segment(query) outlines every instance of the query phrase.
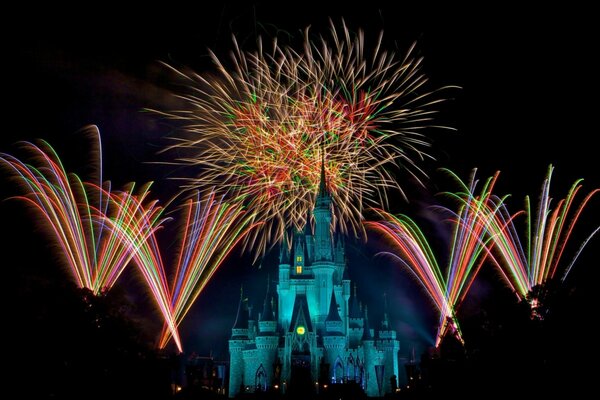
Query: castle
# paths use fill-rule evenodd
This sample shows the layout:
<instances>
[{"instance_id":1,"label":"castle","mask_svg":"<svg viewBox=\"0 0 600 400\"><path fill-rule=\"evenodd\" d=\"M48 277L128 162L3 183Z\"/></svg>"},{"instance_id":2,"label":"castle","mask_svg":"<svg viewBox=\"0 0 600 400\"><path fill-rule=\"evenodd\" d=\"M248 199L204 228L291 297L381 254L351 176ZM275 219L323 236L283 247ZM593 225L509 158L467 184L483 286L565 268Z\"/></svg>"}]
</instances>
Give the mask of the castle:
<instances>
[{"instance_id":1,"label":"castle","mask_svg":"<svg viewBox=\"0 0 600 400\"><path fill-rule=\"evenodd\" d=\"M370 327L367 307L361 310L355 288L351 296L351 282L347 277L344 243L341 237L331 233L331 197L326 188L324 171L322 167L320 186L313 212L315 225L314 234L308 221L304 232L294 233L291 249L283 244L280 251L279 270L276 301L272 296L269 283L262 311L256 320L251 317L242 297L239 304L237 316L229 343L230 359L229 396L233 397L242 391L247 392L265 391L315 393L335 384L346 383L360 386L368 396L381 396L394 390L398 373L398 359L399 343L395 330L391 329L386 309L379 330Z\"/></svg>"}]
</instances>

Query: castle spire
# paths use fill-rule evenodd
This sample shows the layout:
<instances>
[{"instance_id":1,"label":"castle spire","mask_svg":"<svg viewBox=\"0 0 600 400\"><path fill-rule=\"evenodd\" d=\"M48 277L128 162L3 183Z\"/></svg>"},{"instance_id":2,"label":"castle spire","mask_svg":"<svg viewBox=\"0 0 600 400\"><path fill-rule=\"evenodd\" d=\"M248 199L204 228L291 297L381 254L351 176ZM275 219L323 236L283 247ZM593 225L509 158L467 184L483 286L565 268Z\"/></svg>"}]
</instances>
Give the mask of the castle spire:
<instances>
[{"instance_id":1,"label":"castle spire","mask_svg":"<svg viewBox=\"0 0 600 400\"><path fill-rule=\"evenodd\" d=\"M340 316L339 314L338 307L335 296L335 294L332 290L332 294L331 298L329 312L326 321L342 321Z\"/></svg>"},{"instance_id":2,"label":"castle spire","mask_svg":"<svg viewBox=\"0 0 600 400\"><path fill-rule=\"evenodd\" d=\"M320 175L319 194L317 194L321 197L328 195L327 187L326 183L325 164L325 158L324 151L322 151L321 168Z\"/></svg>"},{"instance_id":3,"label":"castle spire","mask_svg":"<svg viewBox=\"0 0 600 400\"><path fill-rule=\"evenodd\" d=\"M244 305L243 288L243 284L240 289L240 298L238 306L237 314L233 329L248 329L248 313Z\"/></svg>"},{"instance_id":4,"label":"castle spire","mask_svg":"<svg viewBox=\"0 0 600 400\"><path fill-rule=\"evenodd\" d=\"M386 330L389 329L389 320L388 311L387 294L385 293L383 294L384 302L384 314L383 319L381 325L383 327L381 328Z\"/></svg>"},{"instance_id":5,"label":"castle spire","mask_svg":"<svg viewBox=\"0 0 600 400\"><path fill-rule=\"evenodd\" d=\"M370 329L368 318L368 308L365 304L364 323L364 329L362 339L362 341L370 340L374 340L371 334Z\"/></svg>"},{"instance_id":6,"label":"castle spire","mask_svg":"<svg viewBox=\"0 0 600 400\"><path fill-rule=\"evenodd\" d=\"M271 299L270 292L270 276L268 273L267 280L267 285L266 296L265 298L260 320L263 321L274 321L274 314L273 312Z\"/></svg>"},{"instance_id":7,"label":"castle spire","mask_svg":"<svg viewBox=\"0 0 600 400\"><path fill-rule=\"evenodd\" d=\"M353 295L351 300L350 313L350 318L361 318L361 315L359 301L357 295L357 287L355 282L354 286Z\"/></svg>"},{"instance_id":8,"label":"castle spire","mask_svg":"<svg viewBox=\"0 0 600 400\"><path fill-rule=\"evenodd\" d=\"M290 259L291 257L287 241L284 237L281 242L280 246L280 264L290 264Z\"/></svg>"},{"instance_id":9,"label":"castle spire","mask_svg":"<svg viewBox=\"0 0 600 400\"><path fill-rule=\"evenodd\" d=\"M332 241L331 230L332 212L331 207L332 199L327 190L325 171L324 150L322 153L321 172L319 191L316 197L313 213L315 221L314 250L314 261L318 262L323 261L334 261L334 248Z\"/></svg>"},{"instance_id":10,"label":"castle spire","mask_svg":"<svg viewBox=\"0 0 600 400\"><path fill-rule=\"evenodd\" d=\"M310 210L307 210L306 222L305 226L304 231L305 236L312 236L313 234L311 220L311 215Z\"/></svg>"},{"instance_id":11,"label":"castle spire","mask_svg":"<svg viewBox=\"0 0 600 400\"><path fill-rule=\"evenodd\" d=\"M316 199L316 207L325 209L328 208L331 202L331 197L329 192L327 188L327 184L325 166L325 158L324 151L322 151L321 169L320 174L319 190Z\"/></svg>"}]
</instances>

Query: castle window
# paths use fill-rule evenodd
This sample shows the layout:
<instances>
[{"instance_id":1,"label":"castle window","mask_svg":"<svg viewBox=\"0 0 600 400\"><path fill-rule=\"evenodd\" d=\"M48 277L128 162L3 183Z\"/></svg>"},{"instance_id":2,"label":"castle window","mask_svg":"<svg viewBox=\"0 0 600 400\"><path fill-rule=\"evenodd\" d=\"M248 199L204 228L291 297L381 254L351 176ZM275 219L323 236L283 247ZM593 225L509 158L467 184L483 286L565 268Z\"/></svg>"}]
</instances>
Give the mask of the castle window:
<instances>
[{"instance_id":1,"label":"castle window","mask_svg":"<svg viewBox=\"0 0 600 400\"><path fill-rule=\"evenodd\" d=\"M296 259L297 262L302 262L302 256L297 256Z\"/></svg>"},{"instance_id":2,"label":"castle window","mask_svg":"<svg viewBox=\"0 0 600 400\"><path fill-rule=\"evenodd\" d=\"M303 335L305 334L305 330L304 326L298 326L296 330L297 334L299 335Z\"/></svg>"},{"instance_id":3,"label":"castle window","mask_svg":"<svg viewBox=\"0 0 600 400\"><path fill-rule=\"evenodd\" d=\"M302 269L303 269L302 265L296 265L296 274L302 274Z\"/></svg>"}]
</instances>

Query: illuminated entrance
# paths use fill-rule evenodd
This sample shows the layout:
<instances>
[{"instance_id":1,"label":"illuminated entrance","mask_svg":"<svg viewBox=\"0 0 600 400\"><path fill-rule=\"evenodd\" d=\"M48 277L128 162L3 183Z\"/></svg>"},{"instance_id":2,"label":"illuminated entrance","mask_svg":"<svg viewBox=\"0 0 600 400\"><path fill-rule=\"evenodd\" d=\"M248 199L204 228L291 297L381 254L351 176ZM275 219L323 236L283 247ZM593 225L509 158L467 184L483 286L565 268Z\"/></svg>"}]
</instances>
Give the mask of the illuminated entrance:
<instances>
[{"instance_id":1,"label":"illuminated entrance","mask_svg":"<svg viewBox=\"0 0 600 400\"><path fill-rule=\"evenodd\" d=\"M314 393L311 374L311 366L310 347L308 341L308 334L304 318L299 318L299 322L296 326L294 333L291 358L291 370L289 386L290 392L296 395L305 395Z\"/></svg>"}]
</instances>

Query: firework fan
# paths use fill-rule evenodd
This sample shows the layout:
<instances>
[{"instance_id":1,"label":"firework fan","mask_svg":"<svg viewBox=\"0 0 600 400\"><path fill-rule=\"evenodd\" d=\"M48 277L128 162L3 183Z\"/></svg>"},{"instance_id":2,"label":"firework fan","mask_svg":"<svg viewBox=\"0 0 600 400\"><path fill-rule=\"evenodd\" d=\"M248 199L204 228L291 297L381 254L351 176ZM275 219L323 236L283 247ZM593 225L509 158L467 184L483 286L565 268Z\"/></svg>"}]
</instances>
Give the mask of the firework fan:
<instances>
[{"instance_id":1,"label":"firework fan","mask_svg":"<svg viewBox=\"0 0 600 400\"><path fill-rule=\"evenodd\" d=\"M332 23L331 36L312 41L307 30L302 50L298 51L289 46L279 46L276 41L267 53L259 39L257 52L242 52L234 40L233 67L228 68L212 54L219 73L212 77L175 71L186 81L187 92L179 94L185 105L181 110L158 113L182 121L183 130L168 149L176 149L183 155L175 162L198 167L197 176L187 180L184 187L201 189L215 187L253 210L259 220L264 221L263 229L248 236L246 243L259 255L271 244L281 240L290 229L301 229L313 205L319 185L321 163L325 166L327 186L334 199L333 213L336 229L362 237L363 209L367 206L387 206L388 191L393 188L403 194L395 175L400 170L407 171L418 179L425 176L416 163L426 157L428 142L422 133L423 128L431 126L432 106L440 101L423 87L427 80L420 71L421 59L415 57L413 46L402 59L383 50L381 34L370 53L366 55L364 33L353 34L344 25L338 32Z\"/></svg>"},{"instance_id":2,"label":"firework fan","mask_svg":"<svg viewBox=\"0 0 600 400\"><path fill-rule=\"evenodd\" d=\"M499 174L487 179L477 195L476 190L477 182L474 170L468 185L449 170L445 170L461 187L461 191L444 193L459 202L459 209L457 213L445 207L438 207L450 215L449 221L453 232L449 245L449 254L446 268L442 269L424 233L412 219L404 215L395 216L382 210L376 210L380 220L365 222L366 226L382 235L391 250L380 253L390 255L402 265L408 269L427 292L438 310L440 315L435 345L438 346L443 337L450 333L462 341L462 335L457 319L457 311L468 292L483 264L489 255L488 248L495 214L504 201L491 193Z\"/></svg>"},{"instance_id":3,"label":"firework fan","mask_svg":"<svg viewBox=\"0 0 600 400\"><path fill-rule=\"evenodd\" d=\"M137 221L123 211L124 204L119 199L133 197L133 185L124 192L111 193L110 182L102 183L102 158L100 133L95 125L84 130L97 144L94 152L98 157L96 161L97 183L83 182L77 174L67 173L59 157L52 147L45 140L37 144L24 142L23 146L32 156L32 164L26 163L15 157L8 154L0 153L0 164L5 166L21 185L24 195L14 197L20 199L43 218L38 220L43 223L53 241L59 248L65 264L77 286L91 290L96 295L111 288L132 258L130 243L120 240L117 233L106 226L107 221L111 220L115 223L125 226L136 225ZM147 227L151 232L162 224L162 220L152 220L156 225ZM147 196L149 184L139 195L141 201ZM149 212L159 212L154 202L149 208Z\"/></svg>"},{"instance_id":4,"label":"firework fan","mask_svg":"<svg viewBox=\"0 0 600 400\"><path fill-rule=\"evenodd\" d=\"M600 229L598 226L582 244L572 260L565 269L560 267L563 254L581 214L593 196L600 192L600 189L594 189L585 196L577 207L575 200L582 187L580 179L573 183L565 198L559 200L552 209L550 187L553 169L550 165L541 190L536 210L532 210L529 197L525 197L525 209L512 216L503 204L495 214L493 229L493 259L504 279L521 300L529 298L536 286L543 285L555 277L557 273L562 273L562 281L567 276L582 250L589 241ZM525 215L525 233L519 236L514 219L521 214Z\"/></svg>"}]
</instances>

